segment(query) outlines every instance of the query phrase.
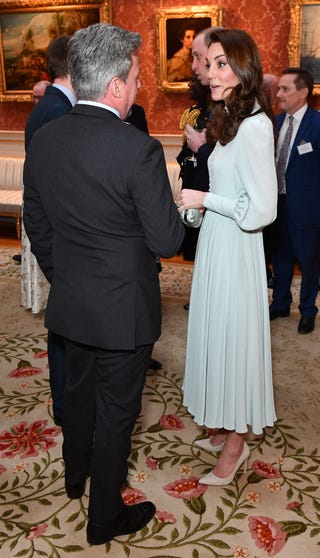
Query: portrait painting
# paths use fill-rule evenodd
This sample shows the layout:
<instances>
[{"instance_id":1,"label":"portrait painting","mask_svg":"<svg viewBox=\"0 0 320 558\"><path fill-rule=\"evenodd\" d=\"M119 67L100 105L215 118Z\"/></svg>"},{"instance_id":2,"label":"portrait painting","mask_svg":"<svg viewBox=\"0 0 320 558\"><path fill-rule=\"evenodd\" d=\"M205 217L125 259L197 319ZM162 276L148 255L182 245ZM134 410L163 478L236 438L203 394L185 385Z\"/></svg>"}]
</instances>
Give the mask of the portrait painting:
<instances>
[{"instance_id":1,"label":"portrait painting","mask_svg":"<svg viewBox=\"0 0 320 558\"><path fill-rule=\"evenodd\" d=\"M170 82L177 82L190 81L192 70L192 57L191 52L193 40L196 34L201 30L211 26L211 18L184 18L178 19L176 18L168 19L166 23L167 43L167 80Z\"/></svg>"},{"instance_id":2,"label":"portrait painting","mask_svg":"<svg viewBox=\"0 0 320 558\"><path fill-rule=\"evenodd\" d=\"M101 21L101 4L97 3L93 4L89 3L83 4L62 5L55 7L45 6L19 9L19 7L2 9L0 4L0 41L1 57L0 61L1 67L1 100L16 100L21 101L32 100L32 88L37 81L49 79L46 72L46 51L50 41L60 35L66 34L71 35L78 29Z\"/></svg>"},{"instance_id":3,"label":"portrait painting","mask_svg":"<svg viewBox=\"0 0 320 558\"><path fill-rule=\"evenodd\" d=\"M157 15L157 20L159 64L159 85L162 90L169 91L187 91L192 72L192 43L197 33L202 30L211 26L221 24L221 9L217 6L203 6L175 9L159 9Z\"/></svg>"}]
</instances>

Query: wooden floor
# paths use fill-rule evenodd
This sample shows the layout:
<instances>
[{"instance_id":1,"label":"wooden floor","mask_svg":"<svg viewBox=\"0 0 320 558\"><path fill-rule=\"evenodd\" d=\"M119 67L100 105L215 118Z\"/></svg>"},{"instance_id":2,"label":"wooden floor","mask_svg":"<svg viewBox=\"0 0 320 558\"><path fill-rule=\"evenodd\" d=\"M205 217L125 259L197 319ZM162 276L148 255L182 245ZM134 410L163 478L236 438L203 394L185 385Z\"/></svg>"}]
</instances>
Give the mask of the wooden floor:
<instances>
[{"instance_id":1,"label":"wooden floor","mask_svg":"<svg viewBox=\"0 0 320 558\"><path fill-rule=\"evenodd\" d=\"M0 247L13 248L17 248L18 253L21 247L21 243L17 236L16 231L15 220L0 219Z\"/></svg>"}]
</instances>

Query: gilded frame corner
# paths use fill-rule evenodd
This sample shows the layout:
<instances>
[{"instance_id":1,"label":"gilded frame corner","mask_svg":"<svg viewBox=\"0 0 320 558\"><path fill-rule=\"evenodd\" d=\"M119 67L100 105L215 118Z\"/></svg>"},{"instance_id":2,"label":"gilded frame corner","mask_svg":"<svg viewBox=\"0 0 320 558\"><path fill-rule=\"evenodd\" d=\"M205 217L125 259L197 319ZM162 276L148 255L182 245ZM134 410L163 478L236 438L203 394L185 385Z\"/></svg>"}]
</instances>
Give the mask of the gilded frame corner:
<instances>
[{"instance_id":1,"label":"gilded frame corner","mask_svg":"<svg viewBox=\"0 0 320 558\"><path fill-rule=\"evenodd\" d=\"M314 0L291 0L290 5L290 35L288 44L289 64L294 67L304 67L310 71L314 76L315 82L313 94L320 95L320 1ZM314 55L318 52L318 56Z\"/></svg>"},{"instance_id":2,"label":"gilded frame corner","mask_svg":"<svg viewBox=\"0 0 320 558\"><path fill-rule=\"evenodd\" d=\"M68 29L61 31L69 33L77 28L82 27L97 21L108 22L112 21L112 0L18 0L0 1L0 101L12 101L25 102L32 101L32 90L31 81L35 82L46 77L44 73L44 54L47 45L54 36L52 29L54 24L50 23L51 29L49 34L49 18L59 18L60 29ZM38 19L36 30L32 28L33 17ZM39 16L43 16L46 23L42 22L43 28L39 24ZM42 38L41 33L47 33L48 37ZM20 47L18 37L22 37Z\"/></svg>"},{"instance_id":3,"label":"gilded frame corner","mask_svg":"<svg viewBox=\"0 0 320 558\"><path fill-rule=\"evenodd\" d=\"M181 81L168 81L167 67L169 48L168 26L170 23L179 25L183 23L183 20L188 21L192 20L198 29L222 24L222 9L217 5L203 6L199 7L193 6L181 8L162 8L158 9L156 18L157 24L157 41L158 63L158 85L161 90L168 92L183 92L188 91L188 84L189 80ZM201 18L203 22L201 26Z\"/></svg>"}]
</instances>

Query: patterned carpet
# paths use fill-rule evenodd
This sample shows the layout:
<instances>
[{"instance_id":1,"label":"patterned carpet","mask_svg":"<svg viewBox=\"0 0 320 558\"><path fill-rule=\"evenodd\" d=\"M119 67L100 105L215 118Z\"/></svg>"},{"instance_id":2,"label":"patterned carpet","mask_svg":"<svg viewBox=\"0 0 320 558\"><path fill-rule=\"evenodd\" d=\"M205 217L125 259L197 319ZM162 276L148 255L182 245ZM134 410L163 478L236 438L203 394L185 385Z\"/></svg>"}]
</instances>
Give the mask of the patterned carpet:
<instances>
[{"instance_id":1,"label":"patterned carpet","mask_svg":"<svg viewBox=\"0 0 320 558\"><path fill-rule=\"evenodd\" d=\"M317 558L320 554L320 481L319 354L320 328L318 322L314 332L306 336L298 335L296 330L299 317L297 308L298 276L294 281L294 303L290 317L271 322L275 391L278 420L274 429L267 429L263 438L248 437L251 454L248 472L238 475L229 487L207 487L198 483L198 479L212 468L216 459L215 455L196 448L194 441L203 435L202 429L196 426L182 405L181 386L183 376L186 330L188 314L182 307L188 299L193 266L165 262L160 276L163 299L163 333L154 350L154 357L162 361L163 367L159 373L149 372L144 392L143 409L133 436L127 489L123 493L124 501L129 504L149 499L156 503L156 517L139 533L117 538L106 546L88 547L85 535L88 492L79 500L68 500L64 488L61 454L62 431L53 424L48 378L46 346L43 316L35 316L20 307L19 294L19 266L11 262L12 251L1 249L0 254L0 367L1 383L0 418L0 557L5 558L23 556L29 558L47 557L112 558L265 558L276 555L280 558Z\"/></svg>"}]
</instances>

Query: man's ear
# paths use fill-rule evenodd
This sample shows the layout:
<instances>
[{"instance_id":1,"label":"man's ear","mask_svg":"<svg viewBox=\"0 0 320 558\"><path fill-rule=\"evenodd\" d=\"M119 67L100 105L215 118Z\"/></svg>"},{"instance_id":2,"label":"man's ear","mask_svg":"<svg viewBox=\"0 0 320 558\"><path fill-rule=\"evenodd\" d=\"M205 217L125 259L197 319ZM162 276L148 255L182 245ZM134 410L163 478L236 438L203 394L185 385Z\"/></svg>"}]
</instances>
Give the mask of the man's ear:
<instances>
[{"instance_id":1,"label":"man's ear","mask_svg":"<svg viewBox=\"0 0 320 558\"><path fill-rule=\"evenodd\" d=\"M113 96L117 98L121 98L122 96L122 91L123 83L121 79L117 77L116 77L112 79L110 83L109 88Z\"/></svg>"},{"instance_id":2,"label":"man's ear","mask_svg":"<svg viewBox=\"0 0 320 558\"><path fill-rule=\"evenodd\" d=\"M303 99L307 99L309 92L309 91L307 87L305 87L299 91L301 91L301 98Z\"/></svg>"}]
</instances>

